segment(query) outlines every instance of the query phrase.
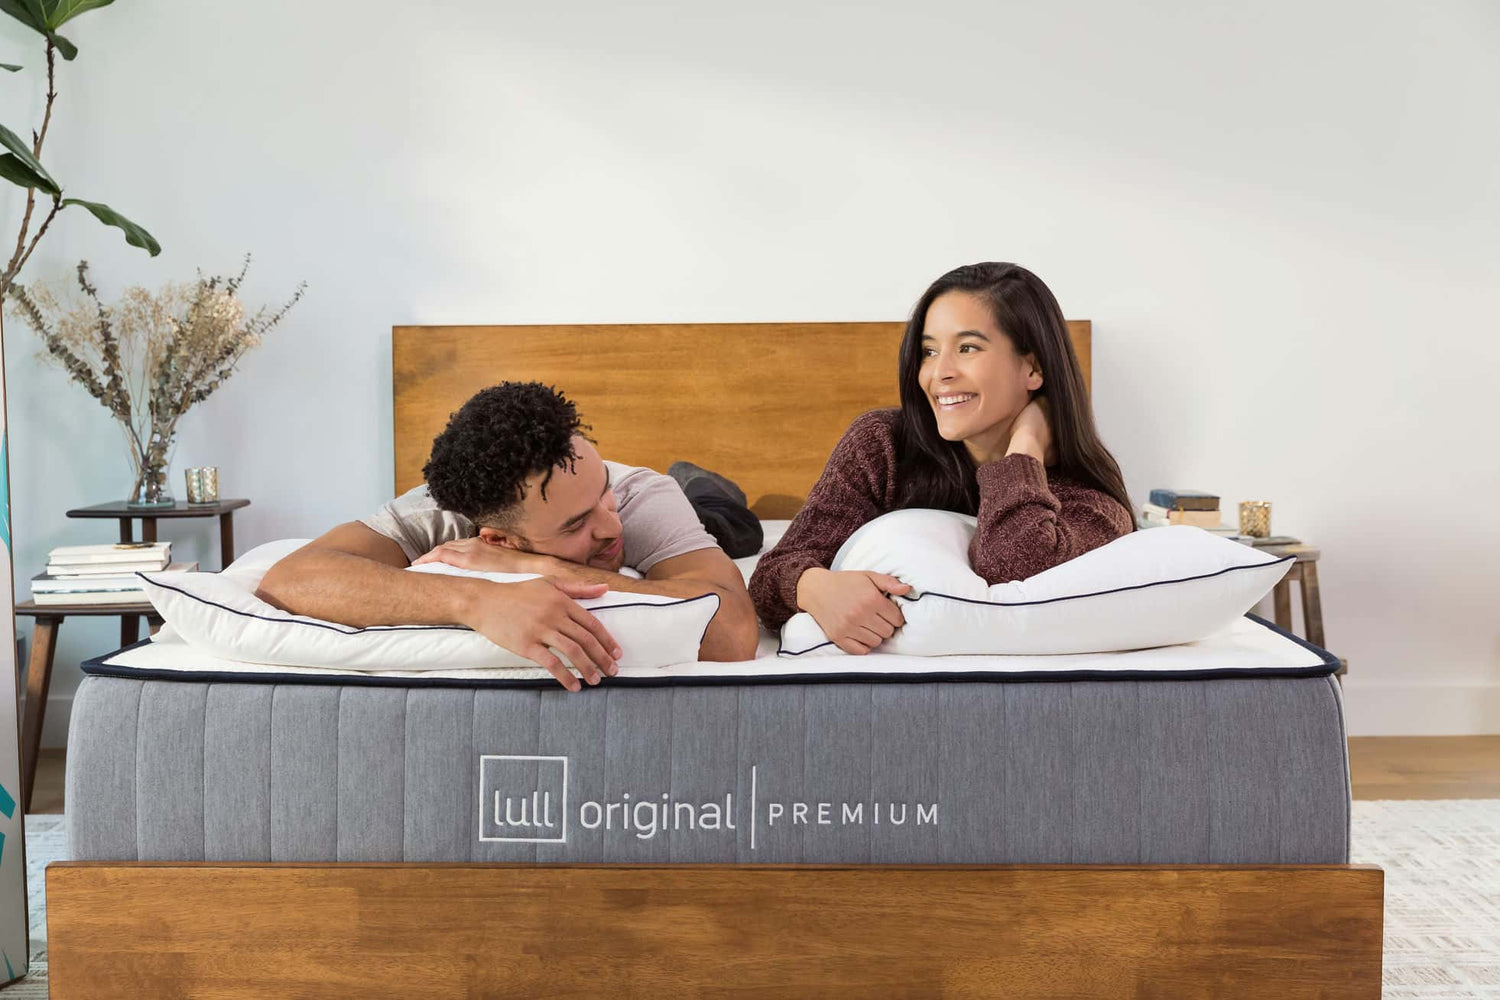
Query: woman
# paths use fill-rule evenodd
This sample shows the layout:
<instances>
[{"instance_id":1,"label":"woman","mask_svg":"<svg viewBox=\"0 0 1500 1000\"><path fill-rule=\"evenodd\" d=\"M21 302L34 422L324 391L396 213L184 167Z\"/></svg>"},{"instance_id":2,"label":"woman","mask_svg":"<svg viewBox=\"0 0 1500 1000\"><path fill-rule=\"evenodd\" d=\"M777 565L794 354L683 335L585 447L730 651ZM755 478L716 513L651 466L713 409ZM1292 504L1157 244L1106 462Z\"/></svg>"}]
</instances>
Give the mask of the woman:
<instances>
[{"instance_id":1,"label":"woman","mask_svg":"<svg viewBox=\"0 0 1500 1000\"><path fill-rule=\"evenodd\" d=\"M852 655L870 652L905 622L895 597L911 589L891 576L870 572L833 572L827 568L843 542L864 523L898 508L936 508L977 515L978 525L969 553L973 569L989 583L1027 578L1132 531L1135 526L1119 466L1098 437L1081 371L1058 302L1039 278L1013 263L982 263L957 268L934 281L915 306L900 349L900 408L866 412L851 424L783 539L761 558L749 587L761 619L774 630L799 610L809 611L835 645Z\"/></svg>"}]
</instances>

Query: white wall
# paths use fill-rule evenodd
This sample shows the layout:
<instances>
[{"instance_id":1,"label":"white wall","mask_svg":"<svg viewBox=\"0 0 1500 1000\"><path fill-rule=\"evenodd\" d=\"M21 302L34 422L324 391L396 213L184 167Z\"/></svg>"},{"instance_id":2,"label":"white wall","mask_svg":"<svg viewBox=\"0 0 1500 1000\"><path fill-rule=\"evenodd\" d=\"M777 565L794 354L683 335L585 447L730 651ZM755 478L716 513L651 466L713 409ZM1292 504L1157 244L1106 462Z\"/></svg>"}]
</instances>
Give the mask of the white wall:
<instances>
[{"instance_id":1,"label":"white wall","mask_svg":"<svg viewBox=\"0 0 1500 1000\"><path fill-rule=\"evenodd\" d=\"M1500 732L1500 516L1494 421L1500 297L1500 18L1492 4L1013 5L618 3L179 3L133 0L84 16L70 32L83 52L64 68L46 161L75 195L107 201L149 227L167 249L152 261L82 214L62 217L23 278L53 278L86 256L105 291L233 267L242 250L258 254L247 296L270 300L306 277L310 295L219 395L184 419L176 465L219 464L224 494L254 498L239 520L240 545L313 532L367 511L391 490L389 327L400 324L899 319L931 278L959 262L1010 258L1045 276L1070 316L1094 320L1096 411L1137 499L1154 485L1182 485L1275 502L1275 528L1319 544L1328 645L1349 660L1348 713L1353 733ZM65 508L120 497L130 478L119 438L101 407L35 358L36 339L8 324L17 577L24 583L54 545L112 538L113 525L64 520ZM77 661L113 648L114 624L71 619L63 629L47 741L60 744ZM34 122L41 95L37 38L9 25L0 30L0 58L28 66L0 90L0 121ZM191 558L217 562L209 521L166 531ZM20 198L3 195L5 232L14 232Z\"/></svg>"}]
</instances>

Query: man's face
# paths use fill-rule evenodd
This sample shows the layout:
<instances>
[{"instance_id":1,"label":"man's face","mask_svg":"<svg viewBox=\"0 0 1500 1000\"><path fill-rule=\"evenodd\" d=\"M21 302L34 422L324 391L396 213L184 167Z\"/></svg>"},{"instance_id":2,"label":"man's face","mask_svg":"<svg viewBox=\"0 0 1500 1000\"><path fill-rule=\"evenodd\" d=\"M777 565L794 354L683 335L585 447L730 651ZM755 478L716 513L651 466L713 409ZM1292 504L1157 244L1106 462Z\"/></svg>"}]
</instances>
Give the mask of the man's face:
<instances>
[{"instance_id":1,"label":"man's face","mask_svg":"<svg viewBox=\"0 0 1500 1000\"><path fill-rule=\"evenodd\" d=\"M497 535L515 547L612 572L618 572L624 561L622 526L606 466L591 442L574 435L573 446L577 458L571 471L564 467L553 468L543 499L541 488L542 473L529 478L519 514L509 531L485 529L481 533Z\"/></svg>"}]
</instances>

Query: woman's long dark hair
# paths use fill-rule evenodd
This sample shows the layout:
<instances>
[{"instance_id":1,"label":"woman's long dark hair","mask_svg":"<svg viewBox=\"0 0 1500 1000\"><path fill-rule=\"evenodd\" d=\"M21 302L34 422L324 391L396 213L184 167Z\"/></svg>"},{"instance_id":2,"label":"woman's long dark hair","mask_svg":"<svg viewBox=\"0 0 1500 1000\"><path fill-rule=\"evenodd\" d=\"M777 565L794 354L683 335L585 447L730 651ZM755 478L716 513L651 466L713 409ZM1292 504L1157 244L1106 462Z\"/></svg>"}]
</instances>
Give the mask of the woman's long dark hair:
<instances>
[{"instance_id":1,"label":"woman's long dark hair","mask_svg":"<svg viewBox=\"0 0 1500 1000\"><path fill-rule=\"evenodd\" d=\"M1132 510L1119 465L1098 437L1088 393L1062 312L1053 294L1037 276L1016 264L988 262L961 266L939 277L919 299L908 322L900 350L899 370L901 413L896 432L897 475L903 507L927 507L977 514L979 498L974 462L962 443L941 438L930 401L919 383L924 329L928 309L936 298L951 290L975 294L989 303L1000 330L1009 337L1018 356L1033 355L1043 375L1043 386L1030 394L1048 398L1058 471L1115 498L1128 513Z\"/></svg>"}]
</instances>

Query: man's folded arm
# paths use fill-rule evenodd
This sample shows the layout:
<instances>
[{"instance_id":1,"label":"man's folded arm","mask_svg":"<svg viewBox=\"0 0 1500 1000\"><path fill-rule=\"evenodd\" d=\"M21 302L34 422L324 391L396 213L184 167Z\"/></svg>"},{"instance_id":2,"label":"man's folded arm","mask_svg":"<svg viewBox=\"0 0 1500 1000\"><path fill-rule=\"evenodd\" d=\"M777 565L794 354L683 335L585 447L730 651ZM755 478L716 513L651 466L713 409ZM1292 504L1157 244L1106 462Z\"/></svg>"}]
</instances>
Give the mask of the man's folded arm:
<instances>
[{"instance_id":1,"label":"man's folded arm","mask_svg":"<svg viewBox=\"0 0 1500 1000\"><path fill-rule=\"evenodd\" d=\"M561 652L589 684L598 684L603 674L616 674L620 649L612 636L593 615L576 603L577 598L602 596L603 589L544 580L498 583L482 579L403 572L409 561L399 545L360 522L339 526L278 562L263 578L258 594L262 599L290 612L358 627L391 624L454 624L468 626L502 647L539 664L572 691L581 686L554 652Z\"/></svg>"},{"instance_id":2,"label":"man's folded arm","mask_svg":"<svg viewBox=\"0 0 1500 1000\"><path fill-rule=\"evenodd\" d=\"M358 627L401 624L467 624L469 606L482 597L487 580L403 572L410 564L399 543L356 521L338 526L277 562L263 577L256 596L287 612Z\"/></svg>"},{"instance_id":3,"label":"man's folded arm","mask_svg":"<svg viewBox=\"0 0 1500 1000\"><path fill-rule=\"evenodd\" d=\"M288 612L359 627L392 624L473 624L473 609L496 585L479 579L403 571L410 563L400 545L358 521L337 527L276 563L261 581L258 597ZM700 644L701 660L734 661L753 659L759 636L755 612L739 570L717 547L698 550L657 562L642 580L545 556L532 556L543 563L547 577L583 584L604 584L613 590L687 598L716 593L721 603Z\"/></svg>"}]
</instances>

